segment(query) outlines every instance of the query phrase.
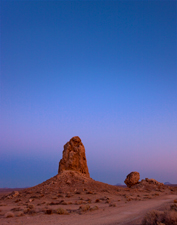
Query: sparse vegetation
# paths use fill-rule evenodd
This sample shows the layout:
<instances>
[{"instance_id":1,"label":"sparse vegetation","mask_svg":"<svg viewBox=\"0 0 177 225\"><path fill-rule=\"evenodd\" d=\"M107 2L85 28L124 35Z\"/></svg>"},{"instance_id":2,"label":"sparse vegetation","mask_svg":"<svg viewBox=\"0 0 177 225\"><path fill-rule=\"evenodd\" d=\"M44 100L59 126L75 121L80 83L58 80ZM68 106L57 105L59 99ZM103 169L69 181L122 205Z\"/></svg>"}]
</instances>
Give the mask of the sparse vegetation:
<instances>
[{"instance_id":1,"label":"sparse vegetation","mask_svg":"<svg viewBox=\"0 0 177 225\"><path fill-rule=\"evenodd\" d=\"M90 208L90 211L94 211L99 209L98 206L94 206Z\"/></svg>"},{"instance_id":2,"label":"sparse vegetation","mask_svg":"<svg viewBox=\"0 0 177 225\"><path fill-rule=\"evenodd\" d=\"M85 212L89 210L90 209L90 205L81 205L79 208L80 211Z\"/></svg>"},{"instance_id":3,"label":"sparse vegetation","mask_svg":"<svg viewBox=\"0 0 177 225\"><path fill-rule=\"evenodd\" d=\"M7 212L5 215L6 218L14 217L14 213L10 212Z\"/></svg>"},{"instance_id":4,"label":"sparse vegetation","mask_svg":"<svg viewBox=\"0 0 177 225\"><path fill-rule=\"evenodd\" d=\"M57 215L58 214L68 215L70 213L66 212L68 211L62 208L58 208L56 211Z\"/></svg>"},{"instance_id":5,"label":"sparse vegetation","mask_svg":"<svg viewBox=\"0 0 177 225\"><path fill-rule=\"evenodd\" d=\"M28 207L30 209L34 209L34 205L33 204L29 204Z\"/></svg>"},{"instance_id":6,"label":"sparse vegetation","mask_svg":"<svg viewBox=\"0 0 177 225\"><path fill-rule=\"evenodd\" d=\"M177 210L176 212L177 207L176 204L174 204L170 206L170 210L162 211L154 210L147 213L142 222L142 225L177 225Z\"/></svg>"},{"instance_id":7,"label":"sparse vegetation","mask_svg":"<svg viewBox=\"0 0 177 225\"><path fill-rule=\"evenodd\" d=\"M115 203L111 203L110 202L109 207L116 207L116 204Z\"/></svg>"},{"instance_id":8,"label":"sparse vegetation","mask_svg":"<svg viewBox=\"0 0 177 225\"><path fill-rule=\"evenodd\" d=\"M44 213L49 215L53 213L52 209L47 209L44 211L46 212Z\"/></svg>"},{"instance_id":9,"label":"sparse vegetation","mask_svg":"<svg viewBox=\"0 0 177 225\"><path fill-rule=\"evenodd\" d=\"M20 211L15 215L18 217L20 217L24 215L25 214L21 211Z\"/></svg>"},{"instance_id":10,"label":"sparse vegetation","mask_svg":"<svg viewBox=\"0 0 177 225\"><path fill-rule=\"evenodd\" d=\"M177 204L172 204L170 207L171 210L177 211Z\"/></svg>"}]
</instances>

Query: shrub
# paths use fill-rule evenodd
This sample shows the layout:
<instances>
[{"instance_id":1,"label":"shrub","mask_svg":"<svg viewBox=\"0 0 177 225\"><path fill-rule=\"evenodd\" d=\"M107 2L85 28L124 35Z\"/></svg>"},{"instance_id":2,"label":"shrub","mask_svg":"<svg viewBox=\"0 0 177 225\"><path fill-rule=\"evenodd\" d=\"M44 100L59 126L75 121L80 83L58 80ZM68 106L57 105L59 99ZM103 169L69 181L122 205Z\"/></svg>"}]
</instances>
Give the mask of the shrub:
<instances>
[{"instance_id":1,"label":"shrub","mask_svg":"<svg viewBox=\"0 0 177 225\"><path fill-rule=\"evenodd\" d=\"M20 211L15 215L18 217L23 216L25 214L21 211Z\"/></svg>"},{"instance_id":2,"label":"shrub","mask_svg":"<svg viewBox=\"0 0 177 225\"><path fill-rule=\"evenodd\" d=\"M109 207L116 207L116 204L115 203L111 203L110 202Z\"/></svg>"},{"instance_id":3,"label":"shrub","mask_svg":"<svg viewBox=\"0 0 177 225\"><path fill-rule=\"evenodd\" d=\"M68 215L70 213L66 212L68 211L62 208L58 208L56 211L57 214L61 214Z\"/></svg>"},{"instance_id":4,"label":"shrub","mask_svg":"<svg viewBox=\"0 0 177 225\"><path fill-rule=\"evenodd\" d=\"M172 204L170 207L171 210L177 211L177 204Z\"/></svg>"},{"instance_id":5,"label":"shrub","mask_svg":"<svg viewBox=\"0 0 177 225\"><path fill-rule=\"evenodd\" d=\"M53 213L52 209L47 209L44 211L46 212L44 213L49 215Z\"/></svg>"},{"instance_id":6,"label":"shrub","mask_svg":"<svg viewBox=\"0 0 177 225\"><path fill-rule=\"evenodd\" d=\"M164 213L156 210L151 210L153 211L148 212L145 216L142 222L142 225L156 225L161 222L163 218L162 219L163 214Z\"/></svg>"},{"instance_id":7,"label":"shrub","mask_svg":"<svg viewBox=\"0 0 177 225\"><path fill-rule=\"evenodd\" d=\"M98 206L92 206L94 207L90 208L90 211L94 211L99 209Z\"/></svg>"},{"instance_id":8,"label":"shrub","mask_svg":"<svg viewBox=\"0 0 177 225\"><path fill-rule=\"evenodd\" d=\"M155 210L152 211L148 213L147 213L142 222L142 225L177 225L177 212L175 211L168 211L162 212Z\"/></svg>"},{"instance_id":9,"label":"shrub","mask_svg":"<svg viewBox=\"0 0 177 225\"><path fill-rule=\"evenodd\" d=\"M177 225L177 212L173 211L168 211L164 213L163 223L166 225Z\"/></svg>"},{"instance_id":10,"label":"shrub","mask_svg":"<svg viewBox=\"0 0 177 225\"><path fill-rule=\"evenodd\" d=\"M14 213L10 212L7 212L5 215L6 218L14 217Z\"/></svg>"},{"instance_id":11,"label":"shrub","mask_svg":"<svg viewBox=\"0 0 177 225\"><path fill-rule=\"evenodd\" d=\"M90 209L90 205L81 205L79 208L79 210L85 212L89 210Z\"/></svg>"},{"instance_id":12,"label":"shrub","mask_svg":"<svg viewBox=\"0 0 177 225\"><path fill-rule=\"evenodd\" d=\"M28 208L30 209L34 209L34 205L32 204L28 204Z\"/></svg>"}]
</instances>

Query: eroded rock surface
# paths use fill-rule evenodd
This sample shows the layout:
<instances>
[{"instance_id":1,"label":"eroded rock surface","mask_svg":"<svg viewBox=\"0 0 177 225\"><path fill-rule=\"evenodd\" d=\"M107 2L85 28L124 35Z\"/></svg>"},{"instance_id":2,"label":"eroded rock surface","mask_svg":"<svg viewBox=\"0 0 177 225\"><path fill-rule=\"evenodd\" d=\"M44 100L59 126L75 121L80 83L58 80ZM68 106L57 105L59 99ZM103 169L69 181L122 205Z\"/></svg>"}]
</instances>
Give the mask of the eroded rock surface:
<instances>
[{"instance_id":1,"label":"eroded rock surface","mask_svg":"<svg viewBox=\"0 0 177 225\"><path fill-rule=\"evenodd\" d=\"M128 174L124 182L128 187L132 187L132 186L137 184L138 182L139 184L140 174L137 172L130 172L132 173Z\"/></svg>"},{"instance_id":2,"label":"eroded rock surface","mask_svg":"<svg viewBox=\"0 0 177 225\"><path fill-rule=\"evenodd\" d=\"M71 170L79 172L87 176L88 177L90 177L88 168L87 163L85 152L85 148L81 140L78 136L74 136L76 137L71 138L69 142L68 142L64 145L63 156L59 163L59 167L58 171L59 175L62 171L67 170Z\"/></svg>"}]
</instances>

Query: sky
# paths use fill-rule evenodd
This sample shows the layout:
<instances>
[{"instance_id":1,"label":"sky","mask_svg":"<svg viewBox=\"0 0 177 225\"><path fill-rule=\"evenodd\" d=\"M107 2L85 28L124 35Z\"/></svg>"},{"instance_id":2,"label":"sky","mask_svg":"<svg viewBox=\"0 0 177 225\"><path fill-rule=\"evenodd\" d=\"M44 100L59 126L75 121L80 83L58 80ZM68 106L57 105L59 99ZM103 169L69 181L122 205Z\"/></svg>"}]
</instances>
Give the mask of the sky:
<instances>
[{"instance_id":1,"label":"sky","mask_svg":"<svg viewBox=\"0 0 177 225\"><path fill-rule=\"evenodd\" d=\"M56 175L58 171L58 164L62 156L63 146L74 136L79 136L85 147L88 167L90 175L93 179L111 184L123 183L127 175L133 171L139 171L141 179L147 178L153 178L161 182L177 183L177 40L177 1L158 1L154 0L130 1L4 1L0 3L0 132L0 187L27 187L36 185Z\"/></svg>"}]
</instances>

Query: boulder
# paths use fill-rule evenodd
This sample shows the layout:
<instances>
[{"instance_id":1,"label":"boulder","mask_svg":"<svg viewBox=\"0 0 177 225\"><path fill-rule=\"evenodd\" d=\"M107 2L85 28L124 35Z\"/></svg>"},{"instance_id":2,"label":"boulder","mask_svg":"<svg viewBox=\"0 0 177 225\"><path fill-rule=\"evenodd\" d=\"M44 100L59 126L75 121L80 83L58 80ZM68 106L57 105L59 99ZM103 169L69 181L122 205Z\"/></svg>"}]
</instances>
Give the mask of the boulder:
<instances>
[{"instance_id":1,"label":"boulder","mask_svg":"<svg viewBox=\"0 0 177 225\"><path fill-rule=\"evenodd\" d=\"M88 168L87 163L85 152L85 148L81 140L78 136L74 136L76 137L71 138L69 142L68 142L64 145L63 156L59 163L59 167L58 171L59 175L62 171L68 170L71 170L79 172L83 174L88 177L90 177Z\"/></svg>"},{"instance_id":2,"label":"boulder","mask_svg":"<svg viewBox=\"0 0 177 225\"><path fill-rule=\"evenodd\" d=\"M137 184L138 182L139 184L140 174L137 172L130 172L132 173L128 174L124 182L128 187L132 187L132 186Z\"/></svg>"}]
</instances>

